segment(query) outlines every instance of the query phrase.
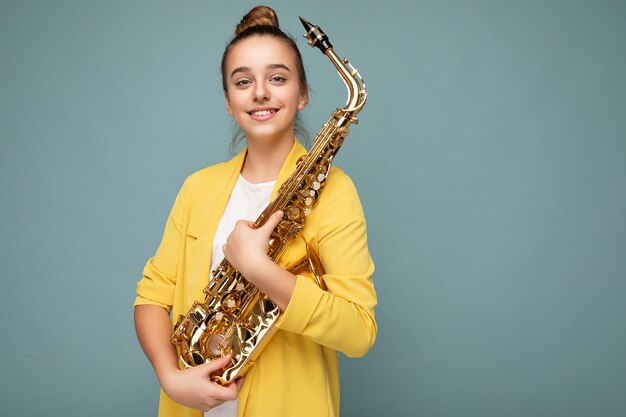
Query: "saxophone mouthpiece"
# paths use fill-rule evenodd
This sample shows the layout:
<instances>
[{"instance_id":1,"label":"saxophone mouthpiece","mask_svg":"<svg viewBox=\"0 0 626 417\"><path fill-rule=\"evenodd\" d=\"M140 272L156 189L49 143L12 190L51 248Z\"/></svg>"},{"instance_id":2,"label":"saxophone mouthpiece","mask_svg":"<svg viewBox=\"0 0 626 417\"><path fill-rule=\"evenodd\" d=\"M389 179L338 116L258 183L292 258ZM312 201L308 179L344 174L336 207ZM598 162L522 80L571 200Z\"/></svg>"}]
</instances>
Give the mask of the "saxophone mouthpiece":
<instances>
[{"instance_id":1,"label":"saxophone mouthpiece","mask_svg":"<svg viewBox=\"0 0 626 417\"><path fill-rule=\"evenodd\" d=\"M311 47L318 47L325 55L327 50L331 49L332 45L329 41L327 35L316 25L311 24L311 23L302 17L298 17L307 32L304 36L310 42L308 42Z\"/></svg>"},{"instance_id":2,"label":"saxophone mouthpiece","mask_svg":"<svg viewBox=\"0 0 626 417\"><path fill-rule=\"evenodd\" d=\"M299 16L299 18L307 33L313 28L313 25L308 21L301 16Z\"/></svg>"}]
</instances>

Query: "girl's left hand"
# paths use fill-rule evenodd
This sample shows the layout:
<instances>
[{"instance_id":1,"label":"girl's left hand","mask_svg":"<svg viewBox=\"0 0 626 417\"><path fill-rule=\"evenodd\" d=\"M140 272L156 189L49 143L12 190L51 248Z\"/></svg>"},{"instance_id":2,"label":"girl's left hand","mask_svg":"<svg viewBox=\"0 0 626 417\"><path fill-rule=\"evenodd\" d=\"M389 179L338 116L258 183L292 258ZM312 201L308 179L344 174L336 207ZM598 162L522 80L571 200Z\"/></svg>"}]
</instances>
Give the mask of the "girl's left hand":
<instances>
[{"instance_id":1,"label":"girl's left hand","mask_svg":"<svg viewBox=\"0 0 626 417\"><path fill-rule=\"evenodd\" d=\"M264 225L256 229L253 221L241 220L238 221L223 247L224 256L236 269L248 278L255 276L251 272L262 263L267 261L272 262L268 255L268 244L271 233L275 227L279 224L283 217L283 211L277 211L271 215Z\"/></svg>"}]
</instances>

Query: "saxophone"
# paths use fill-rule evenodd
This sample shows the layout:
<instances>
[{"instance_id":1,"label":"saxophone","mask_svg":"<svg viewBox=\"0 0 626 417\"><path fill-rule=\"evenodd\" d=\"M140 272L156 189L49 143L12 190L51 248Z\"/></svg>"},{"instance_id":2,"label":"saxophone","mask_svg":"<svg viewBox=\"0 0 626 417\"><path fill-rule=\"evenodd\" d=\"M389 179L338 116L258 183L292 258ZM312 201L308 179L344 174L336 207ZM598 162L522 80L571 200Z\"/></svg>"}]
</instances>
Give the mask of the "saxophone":
<instances>
[{"instance_id":1,"label":"saxophone","mask_svg":"<svg viewBox=\"0 0 626 417\"><path fill-rule=\"evenodd\" d=\"M255 360L276 331L275 324L282 312L270 299L242 276L225 258L215 270L209 284L203 291L206 295L204 302L195 302L187 314L178 318L171 340L177 349L179 366L182 369L206 363L231 353L231 362L222 372L213 374L210 379L225 386L244 374L253 365ZM309 152L299 160L296 169L280 188L276 197L261 214L255 223L256 228L262 226L273 213L279 210L284 212L283 218L270 235L268 256L274 261L278 260L290 241L298 236L308 215L318 200L333 159L349 132L349 125L358 122L356 116L366 102L367 89L359 73L347 60L338 57L322 29L299 17L307 32L304 36L311 47L317 47L329 58L347 87L348 96L346 105L333 113L317 135ZM292 273L312 272L319 286L326 290L322 278L324 271L317 254L307 244L305 258L288 270Z\"/></svg>"}]
</instances>

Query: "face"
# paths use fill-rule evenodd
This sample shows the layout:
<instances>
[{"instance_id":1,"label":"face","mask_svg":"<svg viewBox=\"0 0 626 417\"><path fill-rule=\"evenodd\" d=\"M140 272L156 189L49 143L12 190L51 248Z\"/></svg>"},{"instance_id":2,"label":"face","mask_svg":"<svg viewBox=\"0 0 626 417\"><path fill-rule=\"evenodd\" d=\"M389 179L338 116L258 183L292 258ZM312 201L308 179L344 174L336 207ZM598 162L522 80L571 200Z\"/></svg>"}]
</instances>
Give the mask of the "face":
<instances>
[{"instance_id":1,"label":"face","mask_svg":"<svg viewBox=\"0 0 626 417\"><path fill-rule=\"evenodd\" d=\"M253 141L268 144L283 141L291 141L293 137L294 123L297 110L302 110L306 106L308 98L307 92L301 89L297 71L295 54L285 42L272 36L253 36L239 42L230 50L225 63L225 73L227 89L225 94L227 110L244 132L249 143Z\"/></svg>"}]
</instances>

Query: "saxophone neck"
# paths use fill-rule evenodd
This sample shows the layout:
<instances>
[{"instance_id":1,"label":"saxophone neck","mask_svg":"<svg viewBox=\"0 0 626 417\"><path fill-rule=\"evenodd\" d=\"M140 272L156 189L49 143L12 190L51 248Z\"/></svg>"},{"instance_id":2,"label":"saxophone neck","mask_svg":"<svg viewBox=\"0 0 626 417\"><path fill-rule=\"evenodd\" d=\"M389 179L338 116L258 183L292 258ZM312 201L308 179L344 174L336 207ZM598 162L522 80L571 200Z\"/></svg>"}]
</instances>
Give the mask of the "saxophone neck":
<instances>
[{"instance_id":1,"label":"saxophone neck","mask_svg":"<svg viewBox=\"0 0 626 417\"><path fill-rule=\"evenodd\" d=\"M331 61L336 68L348 91L348 97L345 107L341 110L354 116L359 112L366 102L367 90L362 78L356 69L349 63L347 59L341 59L336 53L326 34L322 30L319 26L314 25L300 16L300 20L307 32L304 36L311 47L318 47Z\"/></svg>"},{"instance_id":2,"label":"saxophone neck","mask_svg":"<svg viewBox=\"0 0 626 417\"><path fill-rule=\"evenodd\" d=\"M353 116L360 111L365 104L367 96L367 89L363 80L357 70L351 65L347 59L341 59L331 47L326 53L326 55L332 62L336 68L348 91L348 96L345 107L342 110L347 113L351 113Z\"/></svg>"}]
</instances>

